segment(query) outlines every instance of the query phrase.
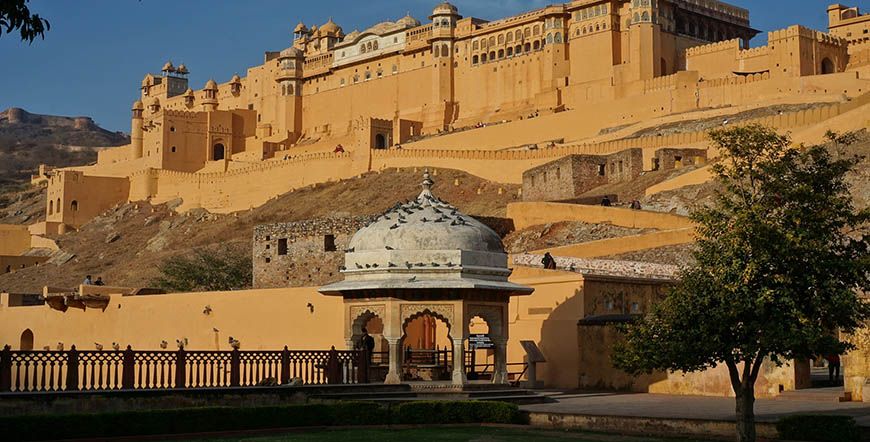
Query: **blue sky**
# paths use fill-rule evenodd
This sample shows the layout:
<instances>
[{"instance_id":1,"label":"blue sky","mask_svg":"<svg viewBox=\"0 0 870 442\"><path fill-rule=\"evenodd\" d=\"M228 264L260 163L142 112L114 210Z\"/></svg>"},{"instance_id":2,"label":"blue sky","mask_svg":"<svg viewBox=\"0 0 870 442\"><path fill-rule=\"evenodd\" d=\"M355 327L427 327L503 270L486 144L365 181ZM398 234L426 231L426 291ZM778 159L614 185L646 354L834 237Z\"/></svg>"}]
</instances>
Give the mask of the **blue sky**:
<instances>
[{"instance_id":1,"label":"blue sky","mask_svg":"<svg viewBox=\"0 0 870 442\"><path fill-rule=\"evenodd\" d=\"M145 73L158 71L166 60L186 64L191 71L191 87L198 89L211 77L222 83L236 73L244 75L246 68L262 63L264 51L283 49L291 44L293 27L301 18L307 24L322 24L331 16L346 32L367 27L379 21L399 19L408 12L424 22L438 0L321 0L313 2L294 0L255 0L241 1L219 0L31 0L31 10L49 19L52 27L45 40L37 40L31 45L20 42L15 33L0 36L0 110L13 106L37 113L64 115L90 115L106 129L129 132L129 107L138 96L138 87ZM753 27L765 31L782 28L796 23L822 30L826 27L826 6L835 0L731 0L732 4L750 8ZM539 0L454 0L463 15L493 20L554 2ZM847 4L868 8L870 0L841 0Z\"/></svg>"}]
</instances>

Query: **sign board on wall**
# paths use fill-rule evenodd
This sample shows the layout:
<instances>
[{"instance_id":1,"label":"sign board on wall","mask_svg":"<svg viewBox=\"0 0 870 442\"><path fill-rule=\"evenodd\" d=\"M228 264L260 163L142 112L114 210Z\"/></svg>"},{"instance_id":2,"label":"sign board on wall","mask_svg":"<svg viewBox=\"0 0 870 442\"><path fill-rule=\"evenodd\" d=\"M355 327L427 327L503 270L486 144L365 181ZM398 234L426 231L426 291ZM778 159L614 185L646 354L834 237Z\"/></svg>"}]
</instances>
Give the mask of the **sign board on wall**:
<instances>
[{"instance_id":1,"label":"sign board on wall","mask_svg":"<svg viewBox=\"0 0 870 442\"><path fill-rule=\"evenodd\" d=\"M493 342L491 340L488 334L471 334L469 337L469 347L477 349L487 349L494 348Z\"/></svg>"}]
</instances>

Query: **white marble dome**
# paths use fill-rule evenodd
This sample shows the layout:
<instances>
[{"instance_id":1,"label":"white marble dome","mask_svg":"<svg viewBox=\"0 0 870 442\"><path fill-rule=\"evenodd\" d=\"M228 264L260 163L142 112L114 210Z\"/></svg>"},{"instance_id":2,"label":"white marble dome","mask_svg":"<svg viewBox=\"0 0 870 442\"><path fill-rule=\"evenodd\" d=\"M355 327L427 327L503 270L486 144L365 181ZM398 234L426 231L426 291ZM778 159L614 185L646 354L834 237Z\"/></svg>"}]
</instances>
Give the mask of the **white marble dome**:
<instances>
[{"instance_id":1,"label":"white marble dome","mask_svg":"<svg viewBox=\"0 0 870 442\"><path fill-rule=\"evenodd\" d=\"M497 233L477 220L462 213L455 207L438 199L431 194L432 181L427 173L424 177L423 190L417 198L406 203L398 203L369 225L359 230L352 238L348 247L356 252L390 250L402 251L451 250L476 251L495 253L505 253L501 240Z\"/></svg>"}]
</instances>

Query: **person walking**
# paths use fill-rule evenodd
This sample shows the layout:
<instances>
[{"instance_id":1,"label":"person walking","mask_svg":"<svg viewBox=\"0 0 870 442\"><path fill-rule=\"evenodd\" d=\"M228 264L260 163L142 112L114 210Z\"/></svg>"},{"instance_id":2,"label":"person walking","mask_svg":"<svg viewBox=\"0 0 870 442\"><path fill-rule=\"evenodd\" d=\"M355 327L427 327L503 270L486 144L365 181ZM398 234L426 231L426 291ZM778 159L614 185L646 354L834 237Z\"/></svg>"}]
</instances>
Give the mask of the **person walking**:
<instances>
[{"instance_id":1,"label":"person walking","mask_svg":"<svg viewBox=\"0 0 870 442\"><path fill-rule=\"evenodd\" d=\"M611 205L611 201L608 196L604 196L601 202L601 206L608 207L612 206Z\"/></svg>"},{"instance_id":2,"label":"person walking","mask_svg":"<svg viewBox=\"0 0 870 442\"><path fill-rule=\"evenodd\" d=\"M839 381L841 361L839 355L833 353L825 356L825 358L828 363L829 381L832 383Z\"/></svg>"},{"instance_id":3,"label":"person walking","mask_svg":"<svg viewBox=\"0 0 870 442\"><path fill-rule=\"evenodd\" d=\"M542 260L542 263L545 269L551 269L555 270L556 268L556 264L555 260L549 252L546 252Z\"/></svg>"}]
</instances>

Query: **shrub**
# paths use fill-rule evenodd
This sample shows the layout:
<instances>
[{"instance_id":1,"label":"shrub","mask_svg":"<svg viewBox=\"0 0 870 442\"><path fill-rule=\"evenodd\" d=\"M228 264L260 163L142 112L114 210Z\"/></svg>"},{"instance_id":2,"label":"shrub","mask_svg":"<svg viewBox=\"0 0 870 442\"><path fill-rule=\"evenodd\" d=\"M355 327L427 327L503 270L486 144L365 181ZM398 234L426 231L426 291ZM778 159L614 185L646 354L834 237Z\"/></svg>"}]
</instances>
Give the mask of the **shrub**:
<instances>
[{"instance_id":1,"label":"shrub","mask_svg":"<svg viewBox=\"0 0 870 442\"><path fill-rule=\"evenodd\" d=\"M426 401L424 402L411 402L398 405L393 413L393 422L399 424L446 424L469 423L524 423L524 417L516 405L501 402L479 401Z\"/></svg>"},{"instance_id":2,"label":"shrub","mask_svg":"<svg viewBox=\"0 0 870 442\"><path fill-rule=\"evenodd\" d=\"M224 246L210 249L195 249L190 256L184 255L174 256L167 259L158 266L160 274L151 284L170 292L217 291L223 291L244 289L251 287L252 275L252 259L250 253L239 248L225 245Z\"/></svg>"},{"instance_id":3,"label":"shrub","mask_svg":"<svg viewBox=\"0 0 870 442\"><path fill-rule=\"evenodd\" d=\"M801 441L834 442L851 442L860 440L860 430L853 418L849 416L819 415L794 415L781 418L776 424L777 430L781 439Z\"/></svg>"},{"instance_id":4,"label":"shrub","mask_svg":"<svg viewBox=\"0 0 870 442\"><path fill-rule=\"evenodd\" d=\"M94 414L60 415L0 416L0 432L6 440L47 440L81 438L160 435L300 427L346 425L425 424L486 423L523 423L523 416L516 405L496 402L474 401L410 402L390 408L372 402L346 402L260 407L216 407L119 412Z\"/></svg>"}]
</instances>

